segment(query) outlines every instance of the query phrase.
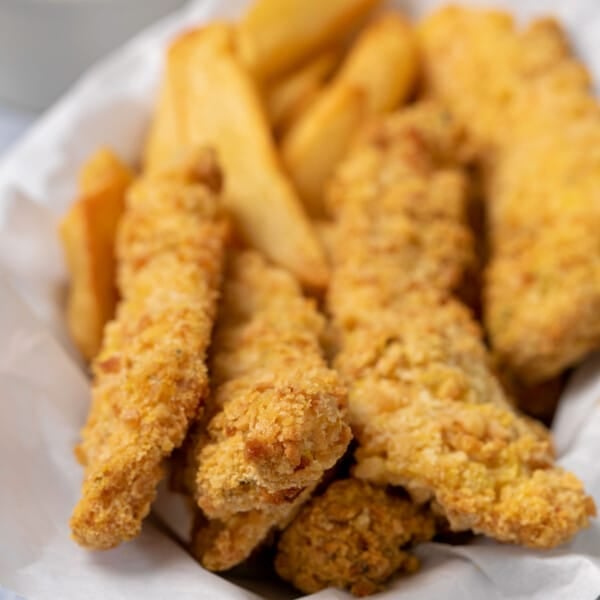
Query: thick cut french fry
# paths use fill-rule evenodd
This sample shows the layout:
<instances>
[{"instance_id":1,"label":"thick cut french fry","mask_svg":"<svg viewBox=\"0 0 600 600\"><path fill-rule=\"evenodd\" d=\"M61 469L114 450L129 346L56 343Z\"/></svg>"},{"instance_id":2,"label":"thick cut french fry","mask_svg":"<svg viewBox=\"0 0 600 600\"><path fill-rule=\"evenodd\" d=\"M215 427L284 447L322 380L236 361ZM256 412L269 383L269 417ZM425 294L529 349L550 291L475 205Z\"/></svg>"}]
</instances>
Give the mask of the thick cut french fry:
<instances>
[{"instance_id":1,"label":"thick cut french fry","mask_svg":"<svg viewBox=\"0 0 600 600\"><path fill-rule=\"evenodd\" d=\"M125 192L132 179L132 172L109 150L101 149L85 164L80 176L80 196L60 224L60 234L71 279L67 310L68 325L73 340L85 358L89 361L95 356L100 346L104 324L112 317L117 297L115 282L114 243L117 225L123 209Z\"/></svg>"},{"instance_id":2,"label":"thick cut french fry","mask_svg":"<svg viewBox=\"0 0 600 600\"><path fill-rule=\"evenodd\" d=\"M276 135L280 136L288 130L301 114L318 95L328 79L333 73L340 60L340 51L331 49L319 55L288 76L274 83L268 87L265 93L265 102L271 125Z\"/></svg>"},{"instance_id":3,"label":"thick cut french fry","mask_svg":"<svg viewBox=\"0 0 600 600\"><path fill-rule=\"evenodd\" d=\"M381 0L283 0L257 0L243 18L239 26L239 41L241 56L255 78L262 82L272 79L292 69L317 52L348 35Z\"/></svg>"},{"instance_id":4,"label":"thick cut french fry","mask_svg":"<svg viewBox=\"0 0 600 600\"><path fill-rule=\"evenodd\" d=\"M327 181L350 143L355 132L366 119L375 114L389 111L406 99L411 92L416 78L418 61L415 36L408 23L398 14L387 14L374 21L360 36L351 50L338 75L302 115L283 140L282 147L283 160L307 208L312 215L318 217L323 215L322 198Z\"/></svg>"},{"instance_id":5,"label":"thick cut french fry","mask_svg":"<svg viewBox=\"0 0 600 600\"><path fill-rule=\"evenodd\" d=\"M236 55L234 30L224 25L214 25L185 34L178 39L169 52L167 71L168 105L160 107L175 116L176 143L171 152L178 146L210 145L216 149L225 174L225 203L241 235L273 261L290 270L307 286L321 288L327 284L328 271L322 249L292 185L283 173L257 89ZM148 168L154 170L160 167L162 152L148 152ZM148 143L149 148L156 146L156 128Z\"/></svg>"},{"instance_id":6,"label":"thick cut french fry","mask_svg":"<svg viewBox=\"0 0 600 600\"><path fill-rule=\"evenodd\" d=\"M310 108L308 118L301 118L298 127L291 131L292 136L284 140L282 148L284 160L310 214L316 218L323 217L323 209L321 197L325 190L325 185L336 166L345 153L351 138L368 116L367 100L364 90L357 86L346 85L336 88L334 93L327 93L317 100L318 104Z\"/></svg>"},{"instance_id":7,"label":"thick cut french fry","mask_svg":"<svg viewBox=\"0 0 600 600\"><path fill-rule=\"evenodd\" d=\"M170 96L171 92L171 87L168 82L166 77L160 90L154 118L151 123L146 145L144 149L144 164L148 167L170 164L180 147L180 135L177 127L178 123L177 116L174 112L175 108L175 103Z\"/></svg>"}]
</instances>

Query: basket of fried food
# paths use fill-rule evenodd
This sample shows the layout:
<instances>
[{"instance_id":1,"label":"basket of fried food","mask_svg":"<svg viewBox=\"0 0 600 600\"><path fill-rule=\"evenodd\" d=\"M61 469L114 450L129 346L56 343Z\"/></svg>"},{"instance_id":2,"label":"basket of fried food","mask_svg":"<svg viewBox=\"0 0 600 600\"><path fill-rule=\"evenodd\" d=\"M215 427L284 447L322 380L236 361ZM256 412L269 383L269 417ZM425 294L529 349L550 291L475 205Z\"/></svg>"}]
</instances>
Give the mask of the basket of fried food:
<instances>
[{"instance_id":1,"label":"basket of fried food","mask_svg":"<svg viewBox=\"0 0 600 600\"><path fill-rule=\"evenodd\" d=\"M71 276L67 313L71 336L92 370L91 405L76 453L84 472L81 495L70 520L73 540L89 550L110 549L138 535L164 477L185 498L191 517L185 546L205 569L225 572L262 552L278 576L306 594L336 586L361 597L381 590L395 577L407 577L420 567L413 548L431 540L451 542L460 532L535 549L557 548L588 526L597 509L576 475L556 466L549 426L567 371L600 345L600 211L595 197L600 169L600 125L587 71L574 57L560 24L548 17L519 27L507 13L456 7L441 8L416 24L371 0L257 0L236 23L212 23L179 35L168 48L160 91L138 172L103 147L82 168L78 197L59 227Z\"/></svg>"}]
</instances>

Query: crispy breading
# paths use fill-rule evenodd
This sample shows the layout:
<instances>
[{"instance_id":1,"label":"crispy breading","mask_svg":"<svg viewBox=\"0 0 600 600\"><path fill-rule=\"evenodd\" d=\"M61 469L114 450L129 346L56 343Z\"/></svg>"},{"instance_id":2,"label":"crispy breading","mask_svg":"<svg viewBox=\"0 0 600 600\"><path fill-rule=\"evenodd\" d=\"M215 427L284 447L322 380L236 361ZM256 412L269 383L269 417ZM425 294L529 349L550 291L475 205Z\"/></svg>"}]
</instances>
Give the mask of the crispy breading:
<instances>
[{"instance_id":1,"label":"crispy breading","mask_svg":"<svg viewBox=\"0 0 600 600\"><path fill-rule=\"evenodd\" d=\"M351 387L349 404L351 421L359 443L355 475L380 484L403 485L418 503L434 499L454 530L470 529L503 541L544 548L562 544L587 523L594 510L593 500L585 495L581 484L574 475L553 467L553 450L548 432L540 425L516 413L510 406L501 387L489 367L481 335L469 312L456 301L439 295L412 292L393 310L380 313L378 323L347 335L344 347L336 362L339 369L356 383Z\"/></svg>"},{"instance_id":2,"label":"crispy breading","mask_svg":"<svg viewBox=\"0 0 600 600\"><path fill-rule=\"evenodd\" d=\"M480 330L468 310L450 294L469 249L456 244L414 244L445 221L447 230L466 228L464 213L447 208L457 203L453 189L435 183L448 178L453 159L454 125L433 106L423 105L394 116L381 126L384 144L374 132L346 159L332 186L330 200L337 220L332 245L333 278L328 303L338 334L340 351L334 362L348 385L350 422L359 443L355 476L378 483L404 486L418 503L432 500L455 530L471 529L503 541L543 548L559 545L587 524L595 505L575 476L554 466L552 444L546 429L513 410L492 370ZM432 214L429 220L419 220L419 214ZM446 190L452 192L444 204ZM407 222L402 229L395 224Z\"/></svg>"},{"instance_id":3,"label":"crispy breading","mask_svg":"<svg viewBox=\"0 0 600 600\"><path fill-rule=\"evenodd\" d=\"M254 510L238 513L223 519L207 520L198 510L193 528L191 538L191 552L204 567L212 571L222 571L231 568L247 559L254 550L258 548L268 540L272 532L283 529L295 516L300 508L310 497L314 486L305 490L293 501L278 505L271 506L268 510Z\"/></svg>"},{"instance_id":4,"label":"crispy breading","mask_svg":"<svg viewBox=\"0 0 600 600\"><path fill-rule=\"evenodd\" d=\"M122 299L118 306L116 318L106 326L102 348L93 365L92 407L76 454L86 469L81 498L72 515L71 524L74 539L83 546L96 549L110 548L136 536L149 509L162 473L161 462L182 442L191 421L201 414L208 387L205 353L210 339L220 281L227 228L215 190L208 187L205 181L215 181L213 176L191 182L189 168L181 176L159 175L140 179L130 190L117 241L119 283ZM206 156L199 160L206 167Z\"/></svg>"},{"instance_id":5,"label":"crispy breading","mask_svg":"<svg viewBox=\"0 0 600 600\"><path fill-rule=\"evenodd\" d=\"M437 11L422 24L420 31L424 57L428 93L442 99L468 131L476 158L483 170L488 213L488 232L491 256L485 276L484 316L491 343L501 360L526 383L534 383L554 377L600 345L600 243L597 233L600 228L600 204L596 201L600 175L600 110L590 91L590 79L584 67L572 57L565 34L554 19L541 19L519 32L509 14L454 7Z\"/></svg>"},{"instance_id":6,"label":"crispy breading","mask_svg":"<svg viewBox=\"0 0 600 600\"><path fill-rule=\"evenodd\" d=\"M231 256L224 286L219 318L212 349L212 383L214 392L209 402L207 417L191 450L192 486L196 501L208 518L221 520L218 525L209 524L209 531L219 530L220 538L229 527L256 531L255 522L263 523L263 538L270 529L267 523L277 523L286 519L298 496L318 483L325 471L334 465L343 454L350 440L350 430L345 421L346 391L335 372L326 367L318 340L324 328L324 318L318 314L313 301L304 297L298 283L289 273L268 265L256 252L246 251ZM243 553L241 541L237 551ZM203 553L207 542L202 542Z\"/></svg>"},{"instance_id":7,"label":"crispy breading","mask_svg":"<svg viewBox=\"0 0 600 600\"><path fill-rule=\"evenodd\" d=\"M399 297L417 285L452 290L459 288L465 272L474 262L472 234L466 224L467 202L467 183L464 174L447 160L464 143L461 131L445 110L433 105L424 105L395 115L378 123L363 134L357 144L360 148L338 171L330 187L328 199L329 207L336 221L332 230L328 232L328 250L335 265L336 274L329 291L329 302L335 315L335 323L342 327L351 328L361 321L372 322L371 308L393 305ZM447 165L439 164L443 156Z\"/></svg>"},{"instance_id":8,"label":"crispy breading","mask_svg":"<svg viewBox=\"0 0 600 600\"><path fill-rule=\"evenodd\" d=\"M310 215L316 218L322 217L324 210L323 204L325 188L335 169L345 154L354 136L369 119L376 115L387 113L405 102L414 88L417 79L418 65L417 45L413 29L401 14L392 12L378 16L362 31L352 46L335 76L286 134L281 143L281 157Z\"/></svg>"},{"instance_id":9,"label":"crispy breading","mask_svg":"<svg viewBox=\"0 0 600 600\"><path fill-rule=\"evenodd\" d=\"M115 274L114 244L118 222L123 211L125 195L134 175L109 148L101 148L84 164L80 176L79 189L80 195L61 222L59 230L71 279L67 304L67 319L70 333L74 342L86 360L91 361L100 348L104 324L113 317L117 298Z\"/></svg>"},{"instance_id":10,"label":"crispy breading","mask_svg":"<svg viewBox=\"0 0 600 600\"><path fill-rule=\"evenodd\" d=\"M433 516L426 510L418 507L409 500L392 494L357 479L334 481L322 495L312 499L284 531L278 545L275 567L280 576L305 593L313 593L330 586L349 589L355 596L363 596L376 592L395 574L400 572L411 573L419 568L419 560L406 551L406 547L432 539L435 529Z\"/></svg>"}]
</instances>

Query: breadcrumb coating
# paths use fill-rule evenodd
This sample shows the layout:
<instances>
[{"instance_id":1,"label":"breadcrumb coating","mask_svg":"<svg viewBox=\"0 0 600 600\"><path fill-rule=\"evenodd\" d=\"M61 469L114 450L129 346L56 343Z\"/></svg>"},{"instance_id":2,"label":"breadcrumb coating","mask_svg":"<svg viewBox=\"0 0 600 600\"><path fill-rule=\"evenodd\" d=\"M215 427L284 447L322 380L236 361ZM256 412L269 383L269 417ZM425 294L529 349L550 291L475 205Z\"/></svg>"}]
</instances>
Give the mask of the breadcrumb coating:
<instances>
[{"instance_id":1,"label":"breadcrumb coating","mask_svg":"<svg viewBox=\"0 0 600 600\"><path fill-rule=\"evenodd\" d=\"M70 520L73 537L80 545L95 549L107 549L138 535L142 520L148 513L162 472L161 463L182 442L191 421L201 414L208 387L205 353L210 339L221 275L226 231L216 190L206 185L215 178L194 179L188 170L176 177L169 174L141 178L130 191L117 239L118 277L122 299L118 306L116 318L107 324L101 350L93 366L92 406L76 454L86 468L81 497ZM212 170L218 168L211 157L195 155L200 164L212 163Z\"/></svg>"},{"instance_id":2,"label":"breadcrumb coating","mask_svg":"<svg viewBox=\"0 0 600 600\"><path fill-rule=\"evenodd\" d=\"M377 592L395 574L400 572L413 573L420 567L418 559L405 550L408 546L431 539L435 530L433 516L410 501L356 479L334 481L323 495L314 498L302 508L299 514L283 533L279 542L275 565L280 576L305 593L313 593L330 586L347 589L356 596L364 596Z\"/></svg>"},{"instance_id":3,"label":"breadcrumb coating","mask_svg":"<svg viewBox=\"0 0 600 600\"><path fill-rule=\"evenodd\" d=\"M413 227L436 227L435 220L421 222L413 215L435 206L433 192L414 194L413 189L431 190L440 176L447 178L448 165L453 159L448 137L454 126L434 106L425 104L391 117L380 127L390 133L382 145L373 134L351 152L330 190L336 223L332 246L333 276L328 305L338 332L339 352L334 363L348 385L350 421L359 444L354 476L377 483L404 486L416 502L433 501L455 530L471 529L502 541L542 548L557 546L588 524L588 518L596 513L593 502L575 476L553 466L552 443L544 427L514 412L495 376L479 328L468 310L449 293L456 277L423 277L423 273L445 273L450 264L458 274L467 249L422 245L410 265L404 257L414 246ZM427 118L443 125L431 140L422 130ZM412 225L390 237L385 233L401 216ZM467 227L459 210L445 217L458 229ZM377 192L373 193L372 173L382 173ZM448 148L449 156L439 152L439 148ZM448 204L457 202L450 194Z\"/></svg>"},{"instance_id":4,"label":"breadcrumb coating","mask_svg":"<svg viewBox=\"0 0 600 600\"><path fill-rule=\"evenodd\" d=\"M553 451L550 436L543 426L513 411L490 368L478 328L468 311L456 301L437 294L413 293L398 306L398 310L379 314L379 323L349 334L335 365L355 382L350 391L350 417L359 442L355 475L379 484L391 484L405 487L417 502L435 501L455 531L469 529L503 541L543 548L560 545L588 523L588 516L594 515L594 505L575 476L553 466Z\"/></svg>"},{"instance_id":5,"label":"breadcrumb coating","mask_svg":"<svg viewBox=\"0 0 600 600\"><path fill-rule=\"evenodd\" d=\"M297 498L290 502L273 506L266 510L254 510L238 513L224 519L206 519L199 510L196 515L191 537L191 549L192 553L204 567L212 571L223 571L231 568L247 559L252 552L268 540L272 532L283 529L294 518L301 506L310 499L314 486L303 491Z\"/></svg>"},{"instance_id":6,"label":"breadcrumb coating","mask_svg":"<svg viewBox=\"0 0 600 600\"><path fill-rule=\"evenodd\" d=\"M209 523L208 536L218 530L220 539L227 535L236 539L236 551L245 558L256 544L255 539L264 538L272 526L286 519L300 494L316 485L326 470L333 466L346 450L352 434L345 420L346 391L337 374L326 366L319 343L325 320L317 311L312 300L305 298L297 281L287 272L268 265L260 255L251 250L231 255L225 281L219 319L214 339L211 376L214 392L209 404L209 412L192 449L193 491L198 505L209 519L220 519L219 525ZM230 560L213 558L205 566ZM250 534L234 534L237 528ZM204 553L208 543L204 541L200 543ZM205 551L215 556L216 547Z\"/></svg>"},{"instance_id":7,"label":"breadcrumb coating","mask_svg":"<svg viewBox=\"0 0 600 600\"><path fill-rule=\"evenodd\" d=\"M491 258L485 275L484 316L491 344L502 361L523 381L530 384L550 379L600 345L600 237L600 204L597 200L600 175L600 109L590 90L590 78L584 67L573 58L566 36L556 21L548 18L535 21L523 30L517 30L510 16L501 12L452 7L439 10L421 24L421 35L428 93L442 99L468 131L475 156L483 170Z\"/></svg>"},{"instance_id":8,"label":"breadcrumb coating","mask_svg":"<svg viewBox=\"0 0 600 600\"><path fill-rule=\"evenodd\" d=\"M330 185L328 199L330 212L335 216L335 224L328 234L328 249L336 269L336 277L331 283L328 299L335 317L335 324L350 330L364 321L370 323L373 319L370 308L391 306L403 295L415 287L427 286L453 291L461 286L465 272L474 264L473 237L467 225L467 181L463 172L451 162L464 143L464 137L449 113L438 106L425 104L399 113L379 122L362 136L358 144L360 151L352 153L352 158L341 166Z\"/></svg>"}]
</instances>

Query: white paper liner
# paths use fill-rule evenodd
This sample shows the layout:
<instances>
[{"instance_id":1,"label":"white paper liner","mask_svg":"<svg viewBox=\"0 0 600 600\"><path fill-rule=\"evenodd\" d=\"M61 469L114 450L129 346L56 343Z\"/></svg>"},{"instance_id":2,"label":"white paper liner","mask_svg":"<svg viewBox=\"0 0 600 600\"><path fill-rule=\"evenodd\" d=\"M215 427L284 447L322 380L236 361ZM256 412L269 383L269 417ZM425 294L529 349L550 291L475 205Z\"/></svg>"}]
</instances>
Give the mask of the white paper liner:
<instances>
[{"instance_id":1,"label":"white paper liner","mask_svg":"<svg viewBox=\"0 0 600 600\"><path fill-rule=\"evenodd\" d=\"M236 15L246 1L197 1L132 41L85 76L29 133L0 164L0 414L0 584L30 600L199 599L294 598L286 587L248 580L249 573L236 574L235 580L257 591L259 596L199 567L173 538L149 520L139 539L104 553L88 553L69 539L68 518L79 493L82 473L71 452L89 402L89 382L67 338L63 316L63 295L66 275L55 227L73 197L77 172L84 159L101 144L111 145L125 160L136 161L160 77L165 44L179 31L211 18ZM422 545L418 550L424 566L418 574L395 582L389 590L375 597L420 600L436 598L470 600L505 598L541 600L593 600L600 595L600 525L596 522L566 547L548 552L536 552L483 540L467 546ZM600 506L600 354L578 369L562 399L554 429L561 464L577 473ZM600 82L600 3L595 0L510 0L472 3L507 7L522 17L551 12L560 16L572 34L576 48ZM436 0L391 2L415 16L441 3ZM348 595L338 590L326 590L310 598L345 599ZM13 598L9 591L0 589L0 598Z\"/></svg>"}]
</instances>

